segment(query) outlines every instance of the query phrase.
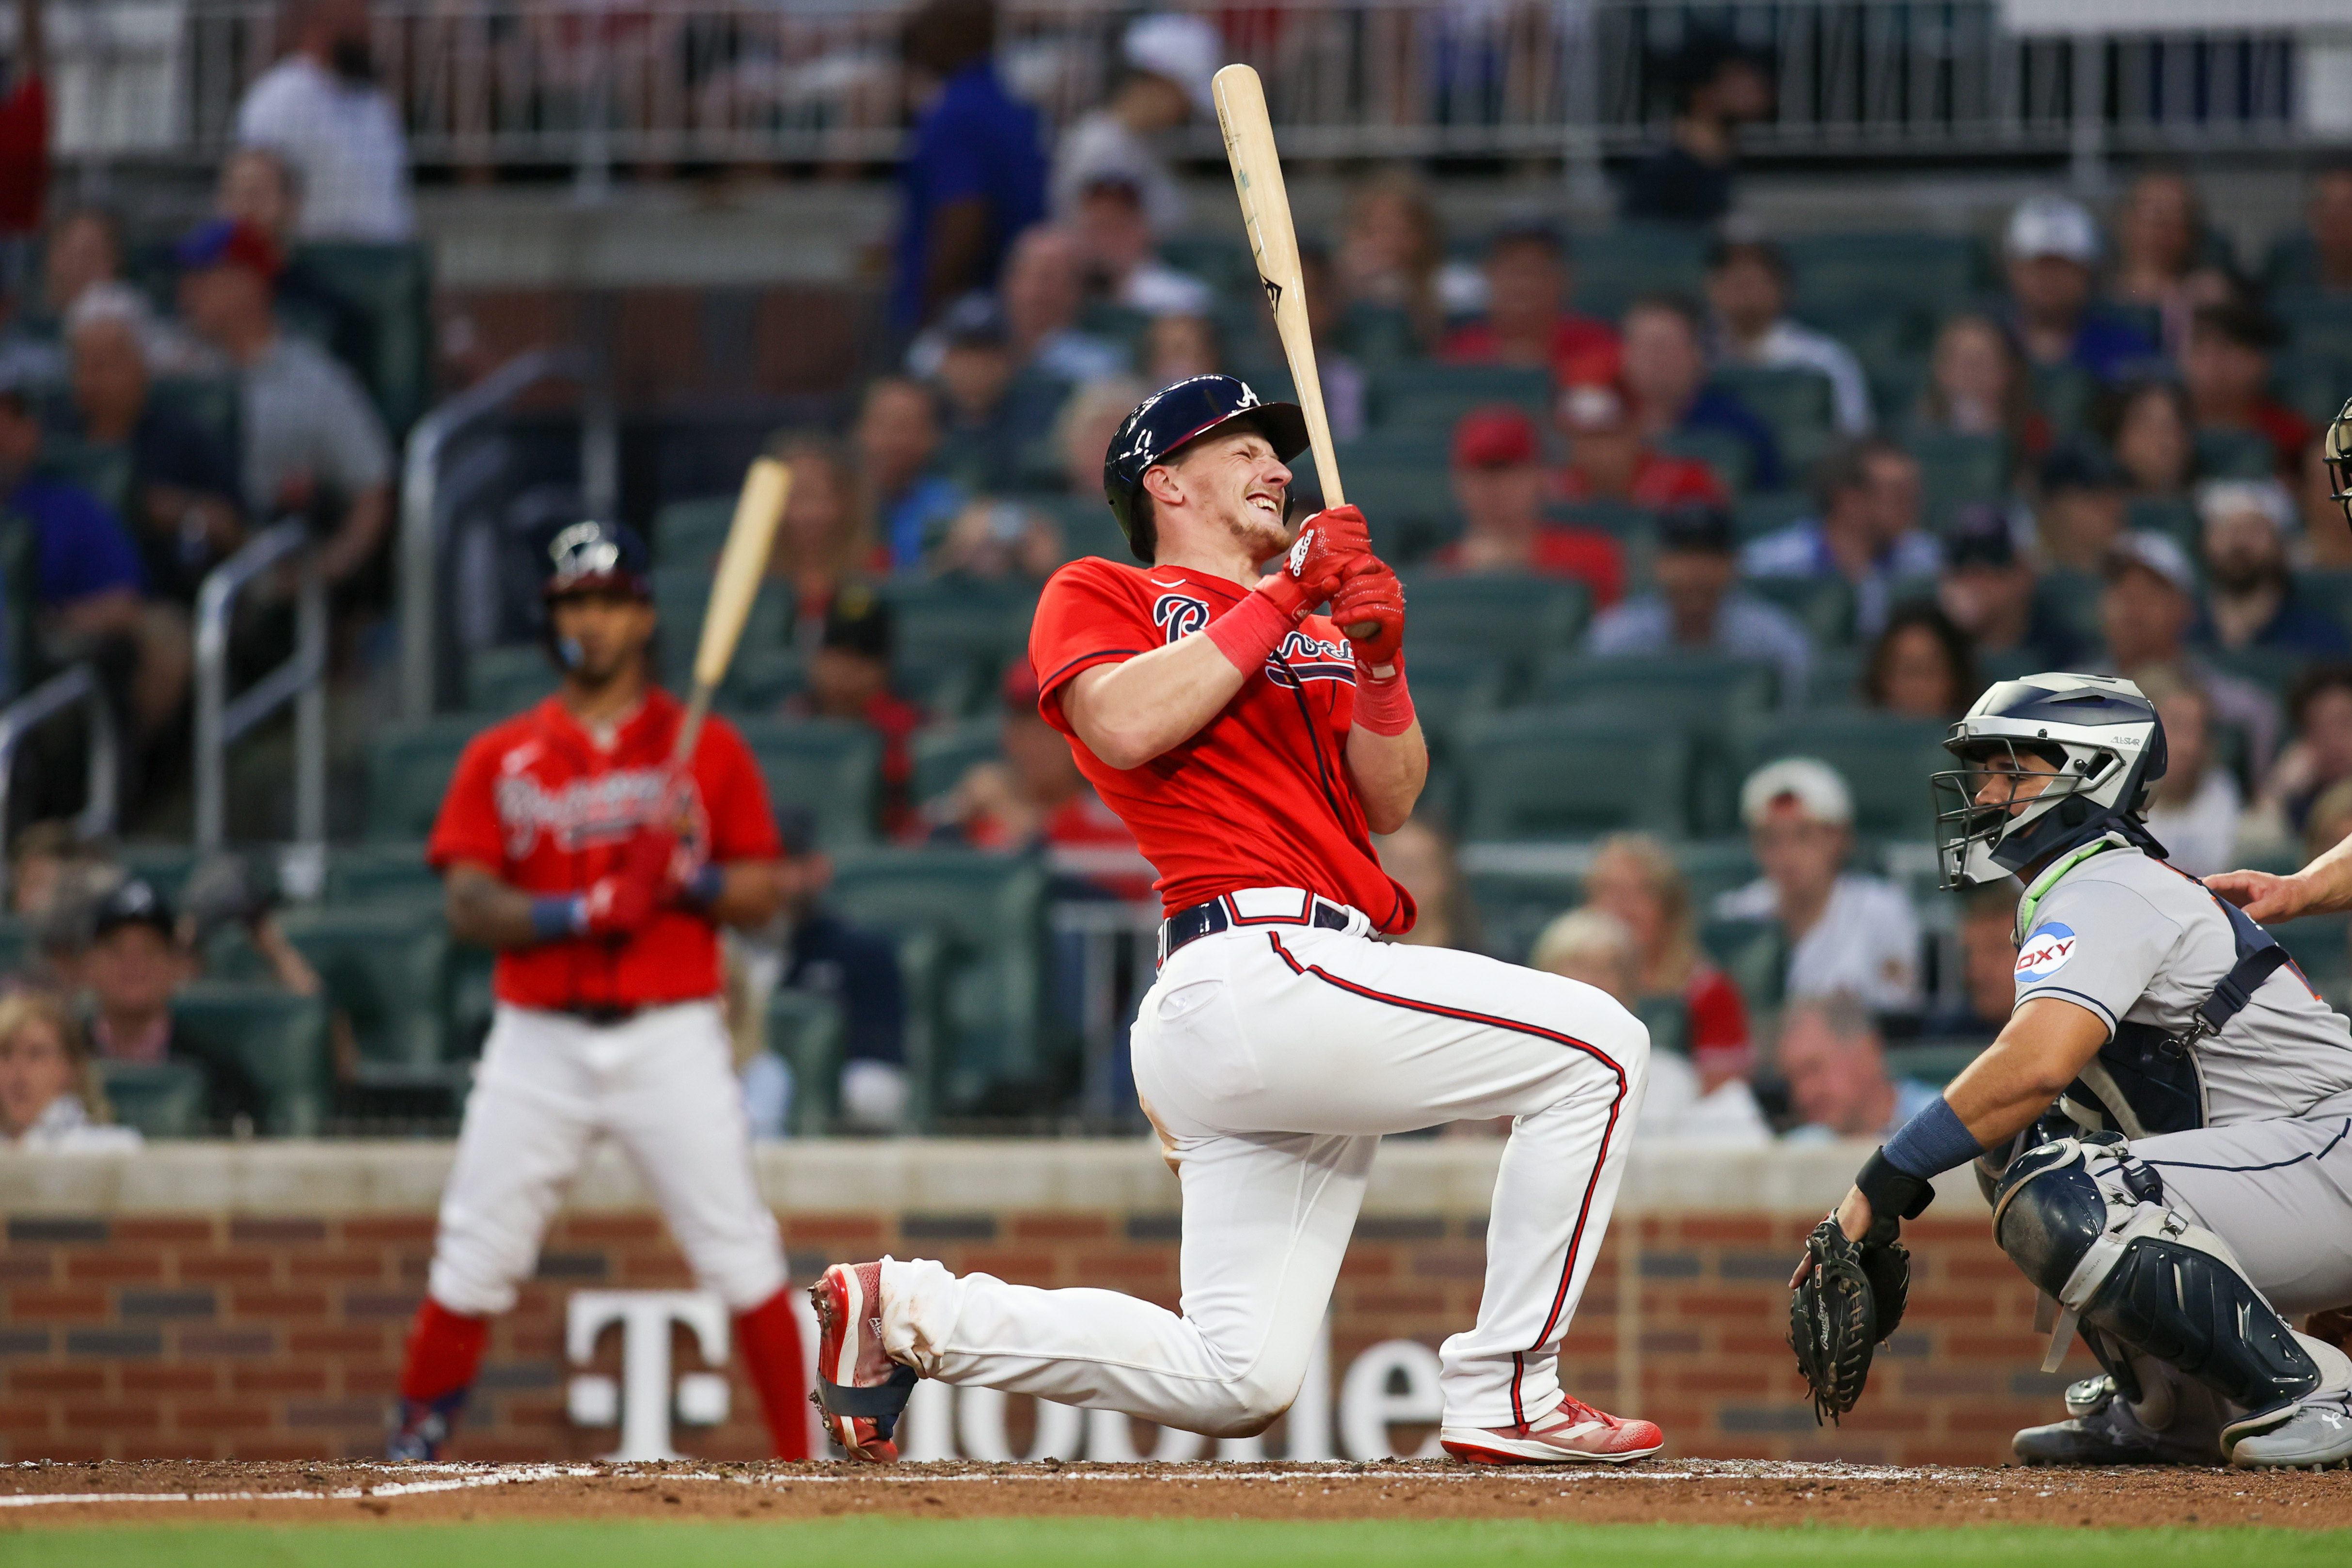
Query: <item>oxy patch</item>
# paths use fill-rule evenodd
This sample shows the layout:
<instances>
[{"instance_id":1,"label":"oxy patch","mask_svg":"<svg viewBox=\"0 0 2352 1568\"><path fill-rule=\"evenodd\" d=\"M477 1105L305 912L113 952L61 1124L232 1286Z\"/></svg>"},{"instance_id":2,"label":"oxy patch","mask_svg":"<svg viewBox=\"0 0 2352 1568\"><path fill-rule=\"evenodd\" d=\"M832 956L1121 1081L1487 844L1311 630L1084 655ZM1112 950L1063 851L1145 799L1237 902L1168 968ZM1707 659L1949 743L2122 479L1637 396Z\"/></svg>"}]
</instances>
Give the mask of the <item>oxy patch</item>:
<instances>
[{"instance_id":1,"label":"oxy patch","mask_svg":"<svg viewBox=\"0 0 2352 1568\"><path fill-rule=\"evenodd\" d=\"M2019 947L2014 975L2020 984L2031 984L2047 978L2062 969L2074 956L2079 939L2070 926L2053 921L2037 928Z\"/></svg>"}]
</instances>

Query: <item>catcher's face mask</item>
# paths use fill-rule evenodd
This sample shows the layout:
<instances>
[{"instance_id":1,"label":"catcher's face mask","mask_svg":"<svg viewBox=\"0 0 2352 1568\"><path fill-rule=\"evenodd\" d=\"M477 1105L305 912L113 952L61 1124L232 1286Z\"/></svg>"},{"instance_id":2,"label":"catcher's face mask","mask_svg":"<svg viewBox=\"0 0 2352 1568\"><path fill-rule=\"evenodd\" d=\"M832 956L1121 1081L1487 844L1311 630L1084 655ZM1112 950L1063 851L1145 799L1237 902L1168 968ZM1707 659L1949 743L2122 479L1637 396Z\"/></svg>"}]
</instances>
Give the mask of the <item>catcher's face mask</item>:
<instances>
[{"instance_id":1,"label":"catcher's face mask","mask_svg":"<svg viewBox=\"0 0 2352 1568\"><path fill-rule=\"evenodd\" d=\"M2013 829L2047 814L2063 796L2087 790L2104 780L2104 772L2092 773L2093 759L2085 759L2081 771L2065 767L2063 751L2053 757L2039 747L2021 747L2008 738L1987 737L1968 747L1960 758L1963 767L1931 774L1930 786L1935 799L1940 885L1947 889L2000 880L2012 869L1993 860L1993 853ZM2101 757L2095 762L2111 766L2113 759Z\"/></svg>"}]
</instances>

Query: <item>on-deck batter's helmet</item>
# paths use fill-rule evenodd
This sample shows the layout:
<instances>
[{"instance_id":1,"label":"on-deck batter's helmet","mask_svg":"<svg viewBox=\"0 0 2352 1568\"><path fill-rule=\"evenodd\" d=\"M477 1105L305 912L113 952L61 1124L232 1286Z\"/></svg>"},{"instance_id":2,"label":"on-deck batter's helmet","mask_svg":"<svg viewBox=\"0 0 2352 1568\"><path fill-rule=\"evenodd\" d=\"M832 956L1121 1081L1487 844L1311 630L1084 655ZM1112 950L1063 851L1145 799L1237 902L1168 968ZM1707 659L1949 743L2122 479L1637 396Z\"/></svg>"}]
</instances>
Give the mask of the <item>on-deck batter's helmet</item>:
<instances>
[{"instance_id":1,"label":"on-deck batter's helmet","mask_svg":"<svg viewBox=\"0 0 2352 1568\"><path fill-rule=\"evenodd\" d=\"M1167 462L1182 447L1239 420L1254 420L1283 462L1287 462L1308 446L1305 416L1296 404L1265 402L1240 378L1207 374L1174 383L1144 400L1125 419L1107 448L1104 466L1104 493L1134 555L1146 564L1151 563L1155 541L1148 534L1139 538L1137 507L1144 475L1151 468Z\"/></svg>"},{"instance_id":2,"label":"on-deck batter's helmet","mask_svg":"<svg viewBox=\"0 0 2352 1568\"><path fill-rule=\"evenodd\" d=\"M543 597L551 600L570 594L616 589L642 599L651 599L648 551L635 531L620 523L589 520L567 526L556 534L549 548L550 572L543 585Z\"/></svg>"},{"instance_id":3,"label":"on-deck batter's helmet","mask_svg":"<svg viewBox=\"0 0 2352 1568\"><path fill-rule=\"evenodd\" d=\"M2345 511L2348 523L2352 523L2352 399L2347 399L2327 428L2324 454L2331 482L2331 495Z\"/></svg>"}]
</instances>

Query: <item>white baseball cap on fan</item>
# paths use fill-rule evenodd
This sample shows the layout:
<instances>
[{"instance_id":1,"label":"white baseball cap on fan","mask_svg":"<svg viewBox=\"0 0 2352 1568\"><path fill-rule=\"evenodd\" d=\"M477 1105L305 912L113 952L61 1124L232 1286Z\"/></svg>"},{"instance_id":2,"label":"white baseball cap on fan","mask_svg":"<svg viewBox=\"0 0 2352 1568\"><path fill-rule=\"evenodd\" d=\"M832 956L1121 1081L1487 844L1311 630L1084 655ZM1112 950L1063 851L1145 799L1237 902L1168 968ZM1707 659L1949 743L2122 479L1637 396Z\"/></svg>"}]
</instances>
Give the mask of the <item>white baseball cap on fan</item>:
<instances>
[{"instance_id":1,"label":"white baseball cap on fan","mask_svg":"<svg viewBox=\"0 0 2352 1568\"><path fill-rule=\"evenodd\" d=\"M1129 67L1168 79L1182 89L1201 114L1214 115L1212 79L1221 62L1222 46L1214 27L1198 16L1156 13L1140 17L1129 26L1122 42L1122 57Z\"/></svg>"}]
</instances>

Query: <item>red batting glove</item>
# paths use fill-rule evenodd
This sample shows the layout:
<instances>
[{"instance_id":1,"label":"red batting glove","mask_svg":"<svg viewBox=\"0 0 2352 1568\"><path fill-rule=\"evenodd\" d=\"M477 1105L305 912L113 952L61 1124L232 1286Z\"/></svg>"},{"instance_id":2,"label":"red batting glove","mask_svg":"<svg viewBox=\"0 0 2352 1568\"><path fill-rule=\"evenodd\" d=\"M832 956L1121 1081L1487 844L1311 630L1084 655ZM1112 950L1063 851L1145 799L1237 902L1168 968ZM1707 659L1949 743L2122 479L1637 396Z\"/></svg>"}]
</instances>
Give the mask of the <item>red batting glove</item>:
<instances>
[{"instance_id":1,"label":"red batting glove","mask_svg":"<svg viewBox=\"0 0 2352 1568\"><path fill-rule=\"evenodd\" d=\"M581 934L593 938L624 938L636 934L649 923L662 903L662 882L625 869L596 879L582 897Z\"/></svg>"},{"instance_id":2,"label":"red batting glove","mask_svg":"<svg viewBox=\"0 0 2352 1568\"><path fill-rule=\"evenodd\" d=\"M1352 563L1370 553L1369 530L1360 508L1346 506L1317 512L1302 524L1280 568L1257 587L1296 623L1314 605L1327 599Z\"/></svg>"},{"instance_id":3,"label":"red batting glove","mask_svg":"<svg viewBox=\"0 0 2352 1568\"><path fill-rule=\"evenodd\" d=\"M1347 578L1332 599L1330 616L1348 637L1359 663L1376 672L1394 667L1401 650L1406 604L1402 585L1392 570L1375 560L1372 566Z\"/></svg>"}]
</instances>

